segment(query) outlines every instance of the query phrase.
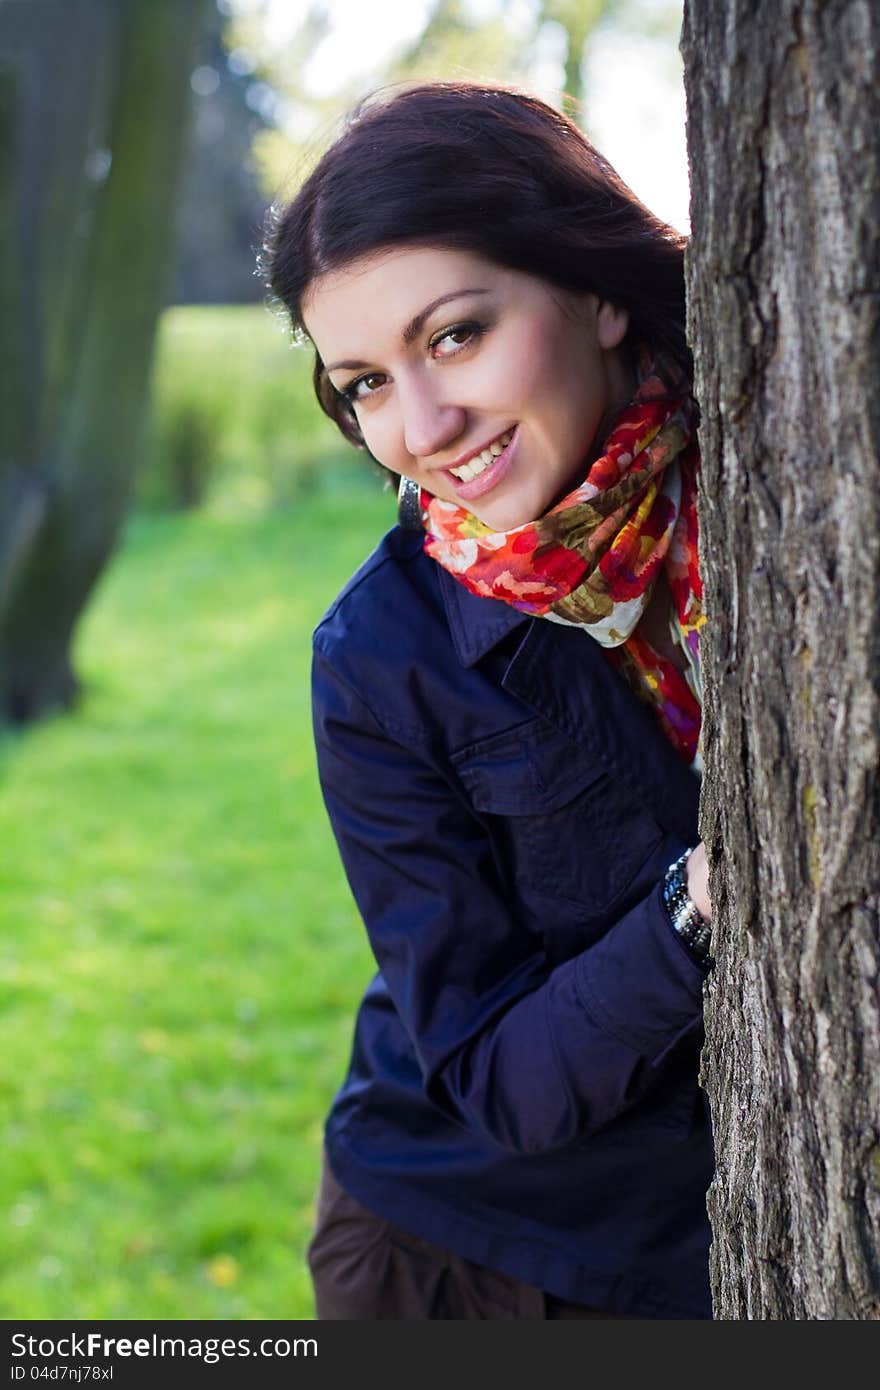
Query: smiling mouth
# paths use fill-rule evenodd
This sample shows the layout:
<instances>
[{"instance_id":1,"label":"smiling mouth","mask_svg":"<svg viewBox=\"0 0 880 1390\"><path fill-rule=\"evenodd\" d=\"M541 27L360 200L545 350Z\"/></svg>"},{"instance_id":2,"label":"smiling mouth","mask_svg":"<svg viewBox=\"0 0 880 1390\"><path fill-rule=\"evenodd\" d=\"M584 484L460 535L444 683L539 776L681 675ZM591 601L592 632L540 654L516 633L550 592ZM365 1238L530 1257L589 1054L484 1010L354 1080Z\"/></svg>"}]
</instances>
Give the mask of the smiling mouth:
<instances>
[{"instance_id":1,"label":"smiling mouth","mask_svg":"<svg viewBox=\"0 0 880 1390\"><path fill-rule=\"evenodd\" d=\"M473 458L460 467L447 470L452 476L465 483L472 481L478 477L489 468L509 443L514 432L512 427L494 440Z\"/></svg>"},{"instance_id":2,"label":"smiling mouth","mask_svg":"<svg viewBox=\"0 0 880 1390\"><path fill-rule=\"evenodd\" d=\"M466 504L476 500L495 489L507 476L514 463L519 441L519 426L515 425L500 436L476 456L456 470L446 469L445 473L458 499ZM467 477L460 476L467 470Z\"/></svg>"}]
</instances>

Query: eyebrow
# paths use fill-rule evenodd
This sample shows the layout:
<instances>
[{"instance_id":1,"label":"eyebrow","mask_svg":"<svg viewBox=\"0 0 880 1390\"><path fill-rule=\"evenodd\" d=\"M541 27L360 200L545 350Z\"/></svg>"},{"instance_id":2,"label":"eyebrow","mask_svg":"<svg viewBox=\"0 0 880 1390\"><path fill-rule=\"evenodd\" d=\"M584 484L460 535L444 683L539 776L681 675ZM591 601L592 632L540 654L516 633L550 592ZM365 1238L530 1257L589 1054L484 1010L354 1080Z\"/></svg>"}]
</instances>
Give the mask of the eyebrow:
<instances>
[{"instance_id":1,"label":"eyebrow","mask_svg":"<svg viewBox=\"0 0 880 1390\"><path fill-rule=\"evenodd\" d=\"M425 322L434 311L445 303L467 296L480 295L491 292L485 288L468 288L454 291L438 297L432 301L413 317L403 330L402 337L403 342L408 345L414 341L423 327ZM356 360L342 360L325 366L325 370L328 374L339 369L357 370L369 366L367 362Z\"/></svg>"}]
</instances>

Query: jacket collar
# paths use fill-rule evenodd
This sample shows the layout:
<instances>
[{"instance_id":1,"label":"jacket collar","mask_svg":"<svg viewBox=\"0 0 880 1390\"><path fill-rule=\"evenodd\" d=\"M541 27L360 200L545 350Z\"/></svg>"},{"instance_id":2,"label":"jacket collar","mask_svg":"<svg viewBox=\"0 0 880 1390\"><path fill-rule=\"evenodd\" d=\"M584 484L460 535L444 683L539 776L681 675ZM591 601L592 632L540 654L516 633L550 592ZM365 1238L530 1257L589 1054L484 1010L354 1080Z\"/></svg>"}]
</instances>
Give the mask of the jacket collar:
<instances>
[{"instance_id":1,"label":"jacket collar","mask_svg":"<svg viewBox=\"0 0 880 1390\"><path fill-rule=\"evenodd\" d=\"M497 643L517 626L530 620L530 615L519 611L501 600L473 595L459 580L437 563L440 588L456 653L462 665L471 667Z\"/></svg>"}]
</instances>

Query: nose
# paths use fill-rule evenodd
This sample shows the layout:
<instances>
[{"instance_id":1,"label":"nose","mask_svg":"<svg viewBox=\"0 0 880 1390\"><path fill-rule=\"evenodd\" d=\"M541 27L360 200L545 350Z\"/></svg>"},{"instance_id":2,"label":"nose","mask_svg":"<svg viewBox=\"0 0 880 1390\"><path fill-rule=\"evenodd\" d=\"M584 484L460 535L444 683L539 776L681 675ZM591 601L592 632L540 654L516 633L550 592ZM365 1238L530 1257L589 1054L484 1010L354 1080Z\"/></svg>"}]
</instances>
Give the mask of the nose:
<instances>
[{"instance_id":1,"label":"nose","mask_svg":"<svg viewBox=\"0 0 880 1390\"><path fill-rule=\"evenodd\" d=\"M463 431L466 417L464 409L440 398L435 385L424 379L410 381L398 387L403 430L404 445L410 457L422 460L427 459L449 447Z\"/></svg>"}]
</instances>

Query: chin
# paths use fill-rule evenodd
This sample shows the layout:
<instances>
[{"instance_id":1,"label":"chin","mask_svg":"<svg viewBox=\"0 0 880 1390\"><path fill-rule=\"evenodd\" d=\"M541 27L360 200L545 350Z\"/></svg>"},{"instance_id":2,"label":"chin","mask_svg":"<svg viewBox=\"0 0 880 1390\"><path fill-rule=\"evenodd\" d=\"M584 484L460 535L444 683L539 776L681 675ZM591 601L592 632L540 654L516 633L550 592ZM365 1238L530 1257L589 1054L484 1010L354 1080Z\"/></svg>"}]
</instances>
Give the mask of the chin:
<instances>
[{"instance_id":1,"label":"chin","mask_svg":"<svg viewBox=\"0 0 880 1390\"><path fill-rule=\"evenodd\" d=\"M525 525L533 521L542 514L527 506L499 506L486 508L474 513L487 527L498 532L509 531Z\"/></svg>"}]
</instances>

